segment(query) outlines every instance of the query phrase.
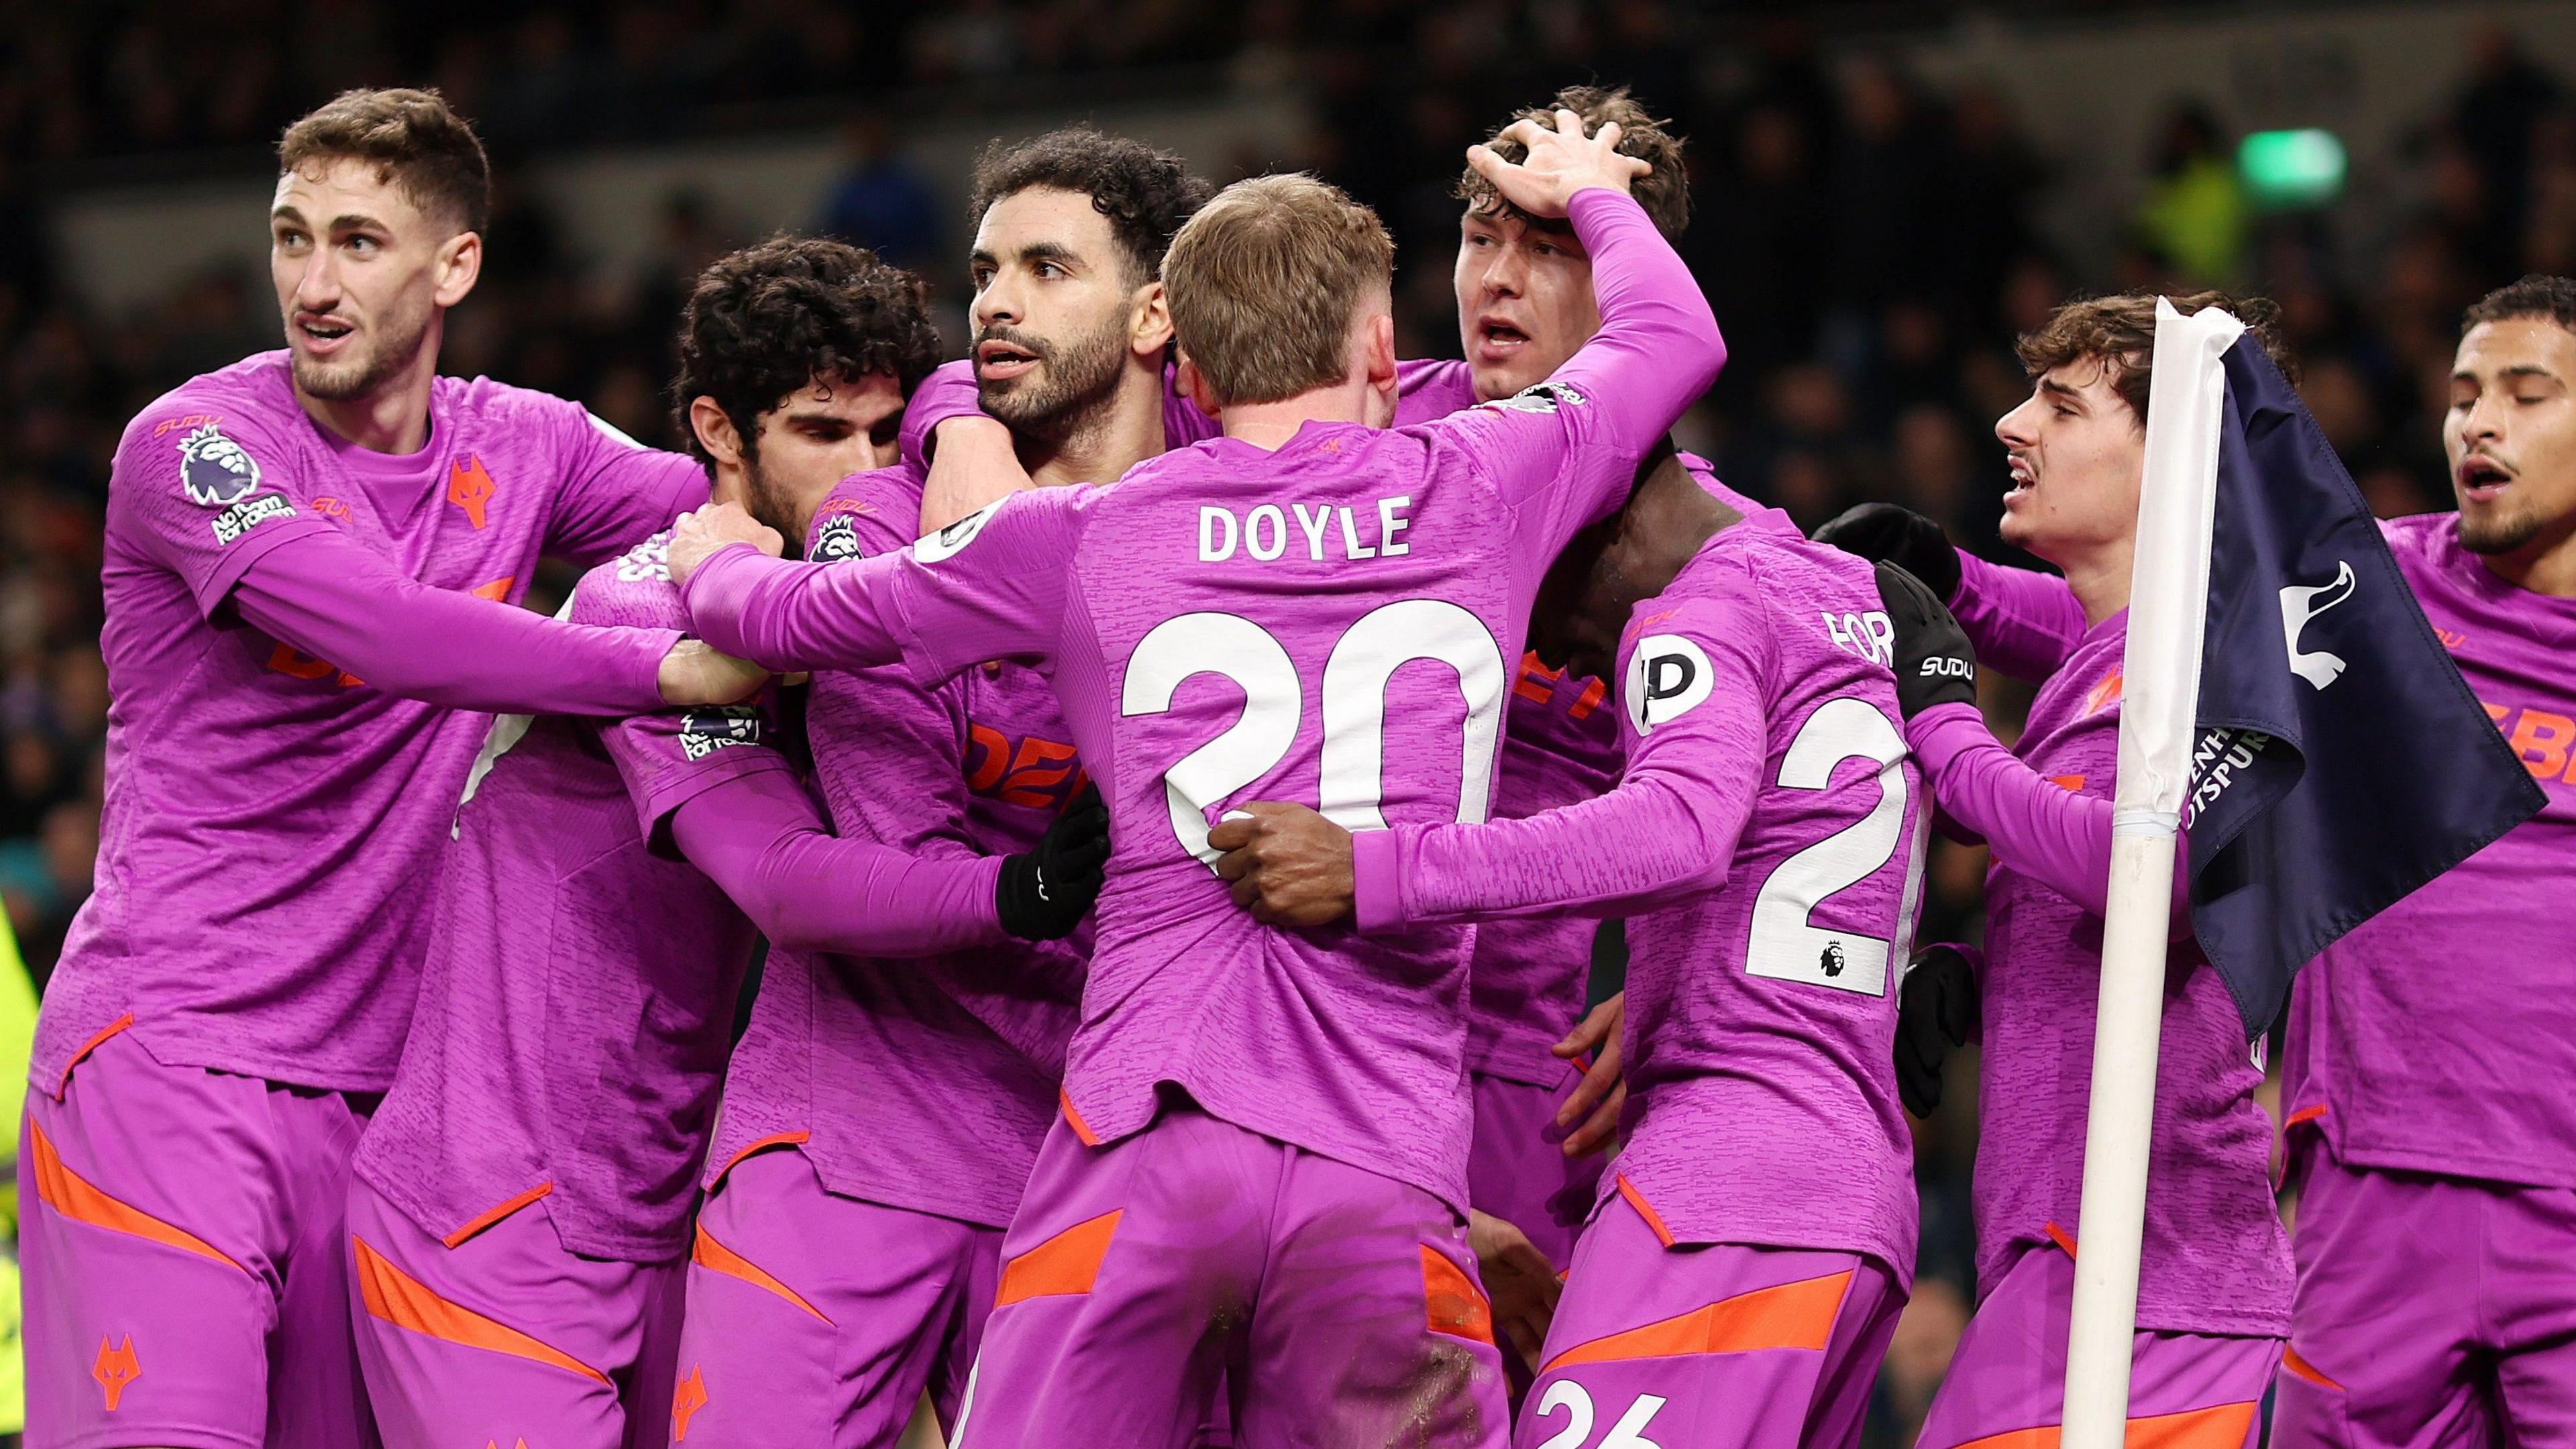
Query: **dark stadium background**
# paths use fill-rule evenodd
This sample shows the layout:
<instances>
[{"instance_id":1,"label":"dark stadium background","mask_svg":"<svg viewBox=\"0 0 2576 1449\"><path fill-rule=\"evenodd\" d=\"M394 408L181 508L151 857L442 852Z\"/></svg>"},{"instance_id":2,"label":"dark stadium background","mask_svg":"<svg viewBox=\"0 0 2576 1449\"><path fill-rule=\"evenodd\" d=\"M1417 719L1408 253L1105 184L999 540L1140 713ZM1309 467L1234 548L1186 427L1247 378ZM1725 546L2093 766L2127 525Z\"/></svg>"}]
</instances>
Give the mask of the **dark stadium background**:
<instances>
[{"instance_id":1,"label":"dark stadium background","mask_svg":"<svg viewBox=\"0 0 2576 1449\"><path fill-rule=\"evenodd\" d=\"M1858 499L1895 499L1946 520L1964 544L1991 552L2002 474L1990 425L2025 389L2009 341L2072 290L2209 284L2262 290L2282 302L2312 411L2382 514L2443 505L2437 419L2461 306L2523 271L2576 272L2576 5L2000 3L1687 6L1666 0L960 0L928 6L788 0L396 5L367 0L87 2L16 9L0 47L0 895L40 984L87 889L97 840L105 679L97 653L99 515L108 458L122 423L153 394L279 339L261 262L272 140L285 121L347 85L436 83L485 132L500 174L484 280L449 328L444 366L563 393L645 440L667 442L668 337L688 278L715 253L781 227L833 230L926 272L961 312L962 171L975 143L1084 115L1181 149L1217 177L1311 166L1380 208L1398 235L1404 342L1413 353L1455 353L1448 277L1460 149L1509 111L1575 79L1627 82L1689 137L1696 216L1683 245L1726 327L1733 361L1682 431L1729 482L1814 524ZM1966 1316L1974 1054L1920 1140L1925 1275L1885 1366L1871 1443L1905 1446ZM2349 147L2349 170L2331 199L2280 206L2249 189L2238 147L2253 130L2325 128ZM1982 853L1941 846L1922 939L1975 936ZM1989 689L1999 725L2018 719L2022 697Z\"/></svg>"}]
</instances>

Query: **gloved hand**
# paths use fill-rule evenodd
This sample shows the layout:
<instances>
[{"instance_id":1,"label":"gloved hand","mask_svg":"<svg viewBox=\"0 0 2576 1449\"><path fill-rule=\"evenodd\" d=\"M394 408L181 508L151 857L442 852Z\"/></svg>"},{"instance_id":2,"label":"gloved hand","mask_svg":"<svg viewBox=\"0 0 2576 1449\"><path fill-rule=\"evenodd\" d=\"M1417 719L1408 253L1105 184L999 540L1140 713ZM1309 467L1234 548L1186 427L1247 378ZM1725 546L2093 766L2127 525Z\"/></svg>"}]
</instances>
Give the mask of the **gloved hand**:
<instances>
[{"instance_id":1,"label":"gloved hand","mask_svg":"<svg viewBox=\"0 0 2576 1449\"><path fill-rule=\"evenodd\" d=\"M1813 540L1872 561L1896 562L1925 583L1944 603L1956 594L1962 576L1957 554L1938 522L1894 503L1873 502L1857 505L1817 528Z\"/></svg>"},{"instance_id":2,"label":"gloved hand","mask_svg":"<svg viewBox=\"0 0 2576 1449\"><path fill-rule=\"evenodd\" d=\"M1880 560L1874 566L1878 590L1893 630L1894 670L1900 706L1908 721L1937 703L1976 703L1975 656L1969 640L1951 613L1920 580L1896 564Z\"/></svg>"},{"instance_id":3,"label":"gloved hand","mask_svg":"<svg viewBox=\"0 0 2576 1449\"><path fill-rule=\"evenodd\" d=\"M1917 1117L1928 1117L1941 1102L1943 1065L1948 1052L1976 1036L1980 1025L1980 1005L1975 970L1964 947L1943 943L1916 952L1902 982L1894 1058L1899 1096L1905 1108Z\"/></svg>"},{"instance_id":4,"label":"gloved hand","mask_svg":"<svg viewBox=\"0 0 2576 1449\"><path fill-rule=\"evenodd\" d=\"M1028 940L1053 940L1070 934L1092 906L1102 885L1104 864L1109 855L1108 814L1096 784L1087 785L1065 808L1032 851L1006 857L997 884L997 914L1003 928L1013 936Z\"/></svg>"}]
</instances>

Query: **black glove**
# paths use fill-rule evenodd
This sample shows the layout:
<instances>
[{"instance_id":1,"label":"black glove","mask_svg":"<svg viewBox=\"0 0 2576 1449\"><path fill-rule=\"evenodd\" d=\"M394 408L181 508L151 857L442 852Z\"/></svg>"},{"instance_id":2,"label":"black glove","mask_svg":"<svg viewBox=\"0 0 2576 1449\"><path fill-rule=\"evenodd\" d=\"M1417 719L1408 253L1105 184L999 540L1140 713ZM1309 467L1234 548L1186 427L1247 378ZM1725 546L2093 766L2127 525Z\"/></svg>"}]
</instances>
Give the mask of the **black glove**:
<instances>
[{"instance_id":1,"label":"black glove","mask_svg":"<svg viewBox=\"0 0 2576 1449\"><path fill-rule=\"evenodd\" d=\"M1006 857L996 887L997 915L1006 932L1022 940L1050 940L1069 935L1091 908L1102 885L1103 869L1109 854L1108 815L1096 783L1087 786L1065 808L1032 851Z\"/></svg>"},{"instance_id":2,"label":"black glove","mask_svg":"<svg viewBox=\"0 0 2576 1449\"><path fill-rule=\"evenodd\" d=\"M1813 540L1872 561L1895 562L1924 582L1939 600L1946 601L1957 593L1961 576L1958 554L1936 521L1893 503L1873 502L1857 505L1817 528Z\"/></svg>"},{"instance_id":3,"label":"black glove","mask_svg":"<svg viewBox=\"0 0 2576 1449\"><path fill-rule=\"evenodd\" d=\"M1980 1028L1980 1006L1974 969L1961 947L1940 943L1917 952L1903 979L1894 1054L1898 1091L1904 1107L1916 1117L1929 1117L1941 1101L1943 1063L1950 1049L1964 1045Z\"/></svg>"},{"instance_id":4,"label":"black glove","mask_svg":"<svg viewBox=\"0 0 2576 1449\"><path fill-rule=\"evenodd\" d=\"M1902 712L1909 720L1933 705L1953 702L1976 703L1974 651L1963 630L1949 611L1922 582L1897 564L1880 561L1874 565L1878 590L1893 629L1895 683Z\"/></svg>"}]
</instances>

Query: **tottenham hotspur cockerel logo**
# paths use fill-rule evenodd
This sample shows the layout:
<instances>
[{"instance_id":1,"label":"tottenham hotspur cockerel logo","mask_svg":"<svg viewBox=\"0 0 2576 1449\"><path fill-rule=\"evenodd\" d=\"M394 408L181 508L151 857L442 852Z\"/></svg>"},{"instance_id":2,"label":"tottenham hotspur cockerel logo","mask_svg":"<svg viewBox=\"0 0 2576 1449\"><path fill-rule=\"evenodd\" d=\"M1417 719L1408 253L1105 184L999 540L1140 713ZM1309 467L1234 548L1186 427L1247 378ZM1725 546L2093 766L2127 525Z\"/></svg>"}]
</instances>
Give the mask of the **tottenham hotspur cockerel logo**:
<instances>
[{"instance_id":1,"label":"tottenham hotspur cockerel logo","mask_svg":"<svg viewBox=\"0 0 2576 1449\"><path fill-rule=\"evenodd\" d=\"M259 487L261 475L258 465L241 446L221 433L211 422L188 434L179 445L183 493L191 502L208 507L223 507L237 502Z\"/></svg>"}]
</instances>

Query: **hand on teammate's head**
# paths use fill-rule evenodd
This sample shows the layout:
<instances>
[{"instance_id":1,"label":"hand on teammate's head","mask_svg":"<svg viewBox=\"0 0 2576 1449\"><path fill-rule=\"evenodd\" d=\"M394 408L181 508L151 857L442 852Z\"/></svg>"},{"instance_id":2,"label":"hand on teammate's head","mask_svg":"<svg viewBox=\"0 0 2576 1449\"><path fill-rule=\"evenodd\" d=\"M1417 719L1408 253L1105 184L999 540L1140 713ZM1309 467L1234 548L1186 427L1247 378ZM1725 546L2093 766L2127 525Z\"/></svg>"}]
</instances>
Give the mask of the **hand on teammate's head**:
<instances>
[{"instance_id":1,"label":"hand on teammate's head","mask_svg":"<svg viewBox=\"0 0 2576 1449\"><path fill-rule=\"evenodd\" d=\"M777 530L761 523L737 503L720 503L683 513L675 522L667 556L667 568L674 586L684 586L689 576L715 552L734 543L748 543L771 557L783 556L784 540Z\"/></svg>"},{"instance_id":2,"label":"hand on teammate's head","mask_svg":"<svg viewBox=\"0 0 2576 1449\"><path fill-rule=\"evenodd\" d=\"M1533 217L1564 218L1573 194L1596 186L1627 194L1631 181L1651 171L1647 162L1617 152L1620 129L1616 122L1605 123L1597 134L1586 137L1582 120L1573 111L1559 109L1553 129L1532 118L1517 122L1502 134L1526 148L1522 161L1508 161L1484 143L1471 147L1466 154L1469 163L1505 201Z\"/></svg>"}]
</instances>

